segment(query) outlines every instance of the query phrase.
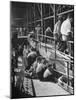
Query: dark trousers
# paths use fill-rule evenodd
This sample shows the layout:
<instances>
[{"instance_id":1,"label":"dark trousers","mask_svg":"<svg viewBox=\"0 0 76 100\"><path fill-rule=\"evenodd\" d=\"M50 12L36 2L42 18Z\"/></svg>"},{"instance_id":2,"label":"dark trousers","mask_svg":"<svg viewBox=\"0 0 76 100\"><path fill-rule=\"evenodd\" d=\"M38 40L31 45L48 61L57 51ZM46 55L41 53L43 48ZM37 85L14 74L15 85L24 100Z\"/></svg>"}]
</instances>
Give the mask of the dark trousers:
<instances>
[{"instance_id":1,"label":"dark trousers","mask_svg":"<svg viewBox=\"0 0 76 100\"><path fill-rule=\"evenodd\" d=\"M65 41L61 41L61 43L58 49L59 50L63 52L66 50L67 46L67 42Z\"/></svg>"},{"instance_id":2,"label":"dark trousers","mask_svg":"<svg viewBox=\"0 0 76 100\"><path fill-rule=\"evenodd\" d=\"M42 69L41 71L37 73L37 75L38 79L43 80L43 74L45 70L46 69Z\"/></svg>"}]
</instances>

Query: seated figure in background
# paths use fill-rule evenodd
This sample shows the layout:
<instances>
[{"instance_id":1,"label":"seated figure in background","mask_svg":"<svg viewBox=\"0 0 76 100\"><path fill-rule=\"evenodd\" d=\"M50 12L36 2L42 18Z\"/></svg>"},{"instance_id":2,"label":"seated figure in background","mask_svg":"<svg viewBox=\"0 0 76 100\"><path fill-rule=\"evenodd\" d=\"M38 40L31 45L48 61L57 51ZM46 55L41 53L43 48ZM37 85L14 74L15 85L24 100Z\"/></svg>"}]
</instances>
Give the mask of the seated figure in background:
<instances>
[{"instance_id":1,"label":"seated figure in background","mask_svg":"<svg viewBox=\"0 0 76 100\"><path fill-rule=\"evenodd\" d=\"M37 57L37 55L36 51L32 51L32 50L28 53L27 58L28 62L28 66L27 69L29 70L31 65L33 64Z\"/></svg>"},{"instance_id":2,"label":"seated figure in background","mask_svg":"<svg viewBox=\"0 0 76 100\"><path fill-rule=\"evenodd\" d=\"M37 65L36 72L38 79L43 80L43 74L47 66L46 67L46 63L47 63L45 58L38 58L37 61L38 62Z\"/></svg>"},{"instance_id":3,"label":"seated figure in background","mask_svg":"<svg viewBox=\"0 0 76 100\"><path fill-rule=\"evenodd\" d=\"M35 35L37 39L38 41L39 39L38 33L39 35L41 32L41 28L39 23L35 28L35 32L36 34Z\"/></svg>"},{"instance_id":4,"label":"seated figure in background","mask_svg":"<svg viewBox=\"0 0 76 100\"><path fill-rule=\"evenodd\" d=\"M28 64L28 58L27 60L28 51L26 45L24 45L23 54L23 62L25 69L27 68Z\"/></svg>"},{"instance_id":5,"label":"seated figure in background","mask_svg":"<svg viewBox=\"0 0 76 100\"><path fill-rule=\"evenodd\" d=\"M53 37L53 33L50 27L47 27L45 31L45 35L48 36ZM46 38L46 43L48 39L49 38Z\"/></svg>"},{"instance_id":6,"label":"seated figure in background","mask_svg":"<svg viewBox=\"0 0 76 100\"><path fill-rule=\"evenodd\" d=\"M39 60L37 60L41 57L40 56L36 58L36 59L30 68L28 72L29 72L30 76L34 78L36 77L37 79L36 70L38 63Z\"/></svg>"},{"instance_id":7,"label":"seated figure in background","mask_svg":"<svg viewBox=\"0 0 76 100\"><path fill-rule=\"evenodd\" d=\"M53 37L53 33L50 27L47 27L45 31L46 36L50 36Z\"/></svg>"},{"instance_id":8,"label":"seated figure in background","mask_svg":"<svg viewBox=\"0 0 76 100\"><path fill-rule=\"evenodd\" d=\"M35 34L34 31L30 31L32 32L29 32L28 37L28 41L29 43L31 39L34 38Z\"/></svg>"},{"instance_id":9,"label":"seated figure in background","mask_svg":"<svg viewBox=\"0 0 76 100\"><path fill-rule=\"evenodd\" d=\"M42 58L42 56L38 56L31 66L30 67L28 71L27 72L28 76L35 78L36 77L37 79L36 75L37 77L36 71L38 64L38 62L39 64Z\"/></svg>"}]
</instances>

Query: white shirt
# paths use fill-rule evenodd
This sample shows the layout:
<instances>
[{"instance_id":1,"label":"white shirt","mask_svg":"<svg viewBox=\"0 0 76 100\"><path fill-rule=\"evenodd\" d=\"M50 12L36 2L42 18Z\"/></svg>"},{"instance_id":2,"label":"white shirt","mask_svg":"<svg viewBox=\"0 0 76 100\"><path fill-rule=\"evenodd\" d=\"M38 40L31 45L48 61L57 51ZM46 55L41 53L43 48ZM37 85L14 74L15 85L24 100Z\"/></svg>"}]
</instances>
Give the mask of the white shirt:
<instances>
[{"instance_id":1,"label":"white shirt","mask_svg":"<svg viewBox=\"0 0 76 100\"><path fill-rule=\"evenodd\" d=\"M36 60L33 64L33 68L35 72L36 71L37 65L38 64Z\"/></svg>"},{"instance_id":2,"label":"white shirt","mask_svg":"<svg viewBox=\"0 0 76 100\"><path fill-rule=\"evenodd\" d=\"M61 23L60 19L59 22L58 20L56 24L55 24L53 33L56 34L56 33L60 34Z\"/></svg>"},{"instance_id":3,"label":"white shirt","mask_svg":"<svg viewBox=\"0 0 76 100\"><path fill-rule=\"evenodd\" d=\"M61 28L61 33L62 35L66 35L67 36L70 31L71 33L71 23L69 18L68 18L62 23Z\"/></svg>"},{"instance_id":4,"label":"white shirt","mask_svg":"<svg viewBox=\"0 0 76 100\"><path fill-rule=\"evenodd\" d=\"M38 35L40 32L41 28L39 27L35 27L35 29Z\"/></svg>"},{"instance_id":5,"label":"white shirt","mask_svg":"<svg viewBox=\"0 0 76 100\"><path fill-rule=\"evenodd\" d=\"M42 71L43 68L45 68L45 65L41 63L39 63L37 64L36 73L37 73L41 71Z\"/></svg>"}]
</instances>

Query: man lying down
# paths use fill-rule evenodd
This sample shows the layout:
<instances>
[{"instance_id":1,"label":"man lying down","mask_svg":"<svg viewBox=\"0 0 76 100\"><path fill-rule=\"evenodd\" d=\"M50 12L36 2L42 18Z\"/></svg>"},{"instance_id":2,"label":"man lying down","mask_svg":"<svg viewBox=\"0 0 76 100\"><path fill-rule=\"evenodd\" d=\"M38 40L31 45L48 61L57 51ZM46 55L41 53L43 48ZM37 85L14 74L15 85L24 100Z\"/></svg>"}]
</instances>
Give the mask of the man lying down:
<instances>
[{"instance_id":1,"label":"man lying down","mask_svg":"<svg viewBox=\"0 0 76 100\"><path fill-rule=\"evenodd\" d=\"M41 56L38 56L30 68L27 72L31 78L36 78L40 80L49 80L53 79L51 80L56 81L56 77L54 76L56 76L54 70L53 71L54 67L54 64L49 64L49 63L46 59Z\"/></svg>"}]
</instances>

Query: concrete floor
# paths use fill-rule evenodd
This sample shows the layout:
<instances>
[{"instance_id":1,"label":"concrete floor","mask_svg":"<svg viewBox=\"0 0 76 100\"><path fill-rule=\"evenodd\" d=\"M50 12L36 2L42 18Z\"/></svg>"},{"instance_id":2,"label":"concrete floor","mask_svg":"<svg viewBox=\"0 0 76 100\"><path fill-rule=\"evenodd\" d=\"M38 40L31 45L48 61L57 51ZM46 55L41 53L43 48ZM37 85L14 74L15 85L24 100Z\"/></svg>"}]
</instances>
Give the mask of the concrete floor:
<instances>
[{"instance_id":1,"label":"concrete floor","mask_svg":"<svg viewBox=\"0 0 76 100\"><path fill-rule=\"evenodd\" d=\"M52 82L47 82L36 80L34 78L33 82L36 95L37 96L51 96L64 95L69 95L69 93L62 88L56 83ZM49 58L50 55L53 59L54 58L55 52L52 48L49 53L49 50L47 53L44 48L45 47L43 47L39 48L39 50L40 54L46 58ZM62 61L60 62L56 62L57 71L59 71L65 73L66 73L65 70L64 62ZM62 58L62 57L57 55L57 58ZM53 62L52 60L51 62Z\"/></svg>"},{"instance_id":2,"label":"concrete floor","mask_svg":"<svg viewBox=\"0 0 76 100\"><path fill-rule=\"evenodd\" d=\"M70 94L59 86L58 85L57 83L49 82L43 82L39 80L33 80L33 82L35 89L36 96L53 96L57 95L55 96L60 95L68 95Z\"/></svg>"},{"instance_id":3,"label":"concrete floor","mask_svg":"<svg viewBox=\"0 0 76 100\"><path fill-rule=\"evenodd\" d=\"M69 93L59 86L59 87L57 83L53 83L53 82L43 82L38 80L33 80L33 84L34 84L35 92L36 92L36 96L57 96L57 95L69 95ZM55 58L55 51L52 49L50 51L48 49L47 52L45 50L44 47L39 48L39 51L41 55L44 56L45 58L48 59L50 55L50 57ZM67 73L65 72L64 62L62 62L60 63L60 62L56 62L56 67L58 71L64 72L63 73ZM57 58L62 58L63 57L57 56ZM53 61L51 61L51 64ZM52 47L52 48L54 48ZM55 62L55 61L54 62Z\"/></svg>"}]
</instances>

